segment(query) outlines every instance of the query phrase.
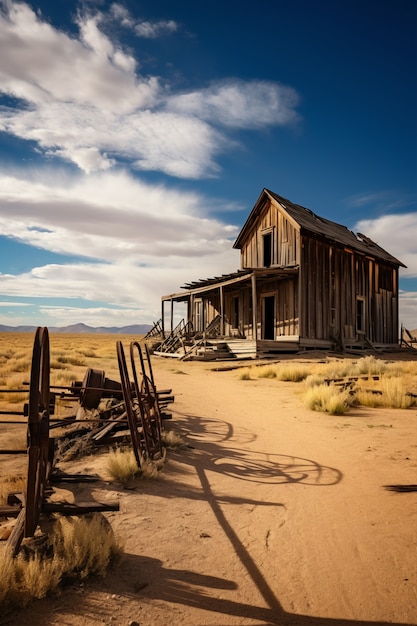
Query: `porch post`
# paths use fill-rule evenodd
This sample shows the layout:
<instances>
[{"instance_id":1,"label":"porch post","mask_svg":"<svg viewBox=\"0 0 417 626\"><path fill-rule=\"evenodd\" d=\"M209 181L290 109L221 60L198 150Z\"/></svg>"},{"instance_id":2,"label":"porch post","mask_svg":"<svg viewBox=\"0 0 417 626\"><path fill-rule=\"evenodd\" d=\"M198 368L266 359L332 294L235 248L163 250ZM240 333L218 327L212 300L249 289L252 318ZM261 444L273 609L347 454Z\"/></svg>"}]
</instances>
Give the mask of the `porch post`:
<instances>
[{"instance_id":1,"label":"porch post","mask_svg":"<svg viewBox=\"0 0 417 626\"><path fill-rule=\"evenodd\" d=\"M258 322L257 309L257 301L256 278L255 271L251 276L252 296L252 313L253 335L253 339L258 340L258 325L257 320Z\"/></svg>"},{"instance_id":2,"label":"porch post","mask_svg":"<svg viewBox=\"0 0 417 626\"><path fill-rule=\"evenodd\" d=\"M220 335L224 337L224 295L223 286L219 286L220 298Z\"/></svg>"},{"instance_id":3,"label":"porch post","mask_svg":"<svg viewBox=\"0 0 417 626\"><path fill-rule=\"evenodd\" d=\"M165 334L164 317L164 306L165 302L162 298L161 303L161 319L162 333L162 337L165 338Z\"/></svg>"},{"instance_id":4,"label":"porch post","mask_svg":"<svg viewBox=\"0 0 417 626\"><path fill-rule=\"evenodd\" d=\"M173 319L174 301L172 297L171 300L171 309L170 313L171 319L171 334L173 331Z\"/></svg>"}]
</instances>

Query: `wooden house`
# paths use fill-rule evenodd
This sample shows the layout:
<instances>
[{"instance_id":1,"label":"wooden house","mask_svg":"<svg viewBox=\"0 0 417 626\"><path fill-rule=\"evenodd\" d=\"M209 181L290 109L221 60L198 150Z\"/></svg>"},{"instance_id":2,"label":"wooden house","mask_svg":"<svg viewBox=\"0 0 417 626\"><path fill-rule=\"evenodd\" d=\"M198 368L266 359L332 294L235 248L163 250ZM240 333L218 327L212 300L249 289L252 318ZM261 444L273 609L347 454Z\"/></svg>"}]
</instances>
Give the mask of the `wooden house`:
<instances>
[{"instance_id":1,"label":"wooden house","mask_svg":"<svg viewBox=\"0 0 417 626\"><path fill-rule=\"evenodd\" d=\"M354 233L344 226L320 217L311 211L264 188L233 246L240 251L240 270L210 279L200 280L184 285L181 292L162 297L162 325L166 342L162 352L177 351L179 344L173 340L180 336L181 351L197 353L195 347L200 341L200 348L227 351L233 356L249 355L256 356L308 349L333 349L391 348L399 346L398 278L401 262L364 235ZM187 315L183 322L173 329L173 318L175 303L186 303ZM166 303L170 303L170 328L166 324Z\"/></svg>"}]
</instances>

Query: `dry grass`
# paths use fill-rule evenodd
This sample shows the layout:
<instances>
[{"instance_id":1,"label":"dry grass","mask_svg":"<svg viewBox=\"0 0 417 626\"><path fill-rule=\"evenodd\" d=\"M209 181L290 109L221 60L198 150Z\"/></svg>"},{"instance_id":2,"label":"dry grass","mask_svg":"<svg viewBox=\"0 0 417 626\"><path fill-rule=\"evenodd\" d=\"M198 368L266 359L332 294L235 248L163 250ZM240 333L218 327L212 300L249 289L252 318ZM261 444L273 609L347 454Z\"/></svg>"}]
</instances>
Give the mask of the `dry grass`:
<instances>
[{"instance_id":1,"label":"dry grass","mask_svg":"<svg viewBox=\"0 0 417 626\"><path fill-rule=\"evenodd\" d=\"M81 335L50 333L49 337L51 358L51 385L57 385L62 384L62 377L65 370L65 381L82 380L87 367L92 367L104 370L108 378L119 379L116 349L116 341L120 340L125 343L129 343L133 340L141 340L141 337L129 335L113 335L109 334ZM30 333L0 333L0 384L9 388L21 387L23 383L29 380L30 374L34 334ZM0 400L9 400L0 395ZM8 382L13 377L12 385ZM15 373L21 376L14 377Z\"/></svg>"},{"instance_id":2,"label":"dry grass","mask_svg":"<svg viewBox=\"0 0 417 626\"><path fill-rule=\"evenodd\" d=\"M0 560L0 606L3 611L26 605L32 599L39 599L59 589L60 585L77 580L82 580L92 575L104 575L110 565L118 560L122 554L122 548L118 543L109 524L101 514L95 514L84 517L63 517L56 520L51 535L50 544L47 550L37 551L27 556L22 551L15 559L4 551Z\"/></svg>"},{"instance_id":3,"label":"dry grass","mask_svg":"<svg viewBox=\"0 0 417 626\"><path fill-rule=\"evenodd\" d=\"M0 485L0 504L6 504L8 495L10 493L24 493L26 490L26 484L27 478L22 474L16 474L18 475L2 477Z\"/></svg>"},{"instance_id":4,"label":"dry grass","mask_svg":"<svg viewBox=\"0 0 417 626\"><path fill-rule=\"evenodd\" d=\"M321 362L305 364L290 362L248 367L241 370L238 375L240 380L251 380L257 378L275 379L279 381L304 382L305 387L304 398L306 405L314 410L324 411L333 414L344 413L354 404L373 407L408 408L417 405L416 399L409 394L417 394L417 361L392 362L371 356L366 356L357 360L349 359L331 359ZM351 393L347 393L328 383L335 380L358 378Z\"/></svg>"},{"instance_id":5,"label":"dry grass","mask_svg":"<svg viewBox=\"0 0 417 626\"><path fill-rule=\"evenodd\" d=\"M132 449L125 449L117 448L110 451L107 460L107 469L112 479L121 483L124 487L129 486L134 478L140 475L140 470L138 467L134 453Z\"/></svg>"},{"instance_id":6,"label":"dry grass","mask_svg":"<svg viewBox=\"0 0 417 626\"><path fill-rule=\"evenodd\" d=\"M162 439L162 442L165 447L174 449L184 447L185 443L183 439L179 435L172 431L163 430L161 435Z\"/></svg>"},{"instance_id":7,"label":"dry grass","mask_svg":"<svg viewBox=\"0 0 417 626\"><path fill-rule=\"evenodd\" d=\"M408 394L401 378L385 378L380 381L380 390L377 392L370 390L362 389L358 389L355 394L358 401L361 405L375 408L380 407L406 409L415 405L416 403L412 396Z\"/></svg>"},{"instance_id":8,"label":"dry grass","mask_svg":"<svg viewBox=\"0 0 417 626\"><path fill-rule=\"evenodd\" d=\"M325 412L334 415L341 415L348 411L354 400L350 393L342 390L333 385L323 384L325 385L317 385L308 388L304 395L304 402L309 409L316 411Z\"/></svg>"},{"instance_id":9,"label":"dry grass","mask_svg":"<svg viewBox=\"0 0 417 626\"><path fill-rule=\"evenodd\" d=\"M132 487L136 478L145 479L153 479L158 478L164 465L165 456L157 460L150 460L146 459L141 461L141 468L138 467L134 453L131 448L119 448L109 451L107 463L107 469L112 479L121 483L123 487L128 488Z\"/></svg>"}]
</instances>

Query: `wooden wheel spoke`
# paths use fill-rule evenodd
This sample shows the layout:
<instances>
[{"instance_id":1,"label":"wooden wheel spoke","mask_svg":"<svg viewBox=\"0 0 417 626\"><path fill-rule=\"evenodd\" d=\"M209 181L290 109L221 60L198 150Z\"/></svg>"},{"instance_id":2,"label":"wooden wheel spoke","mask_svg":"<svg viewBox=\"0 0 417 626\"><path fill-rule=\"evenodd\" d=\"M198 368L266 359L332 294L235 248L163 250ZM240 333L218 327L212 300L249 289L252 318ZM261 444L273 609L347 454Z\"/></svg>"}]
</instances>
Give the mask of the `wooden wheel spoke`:
<instances>
[{"instance_id":1,"label":"wooden wheel spoke","mask_svg":"<svg viewBox=\"0 0 417 626\"><path fill-rule=\"evenodd\" d=\"M30 537L35 533L53 460L50 450L49 431L50 374L49 336L47 328L38 327L35 336L32 358L29 397L28 436L28 470L25 507L24 537Z\"/></svg>"},{"instance_id":2,"label":"wooden wheel spoke","mask_svg":"<svg viewBox=\"0 0 417 626\"><path fill-rule=\"evenodd\" d=\"M134 404L134 400L132 390L132 386L130 382L124 350L122 342L118 341L116 345L119 370L121 381L122 392L125 405L126 413L130 431L133 449L139 470L143 464L143 455L144 449L143 438L139 432L138 427L142 427L141 416L138 416L138 411Z\"/></svg>"},{"instance_id":3,"label":"wooden wheel spoke","mask_svg":"<svg viewBox=\"0 0 417 626\"><path fill-rule=\"evenodd\" d=\"M130 347L131 364L134 377L135 389L139 404L143 425L144 436L146 443L148 457L153 459L162 455L161 420L161 414L156 390L153 382L147 374L141 346L138 342L131 342ZM139 385L137 373L136 360L135 358L136 354L139 359L141 375L141 385Z\"/></svg>"}]
</instances>

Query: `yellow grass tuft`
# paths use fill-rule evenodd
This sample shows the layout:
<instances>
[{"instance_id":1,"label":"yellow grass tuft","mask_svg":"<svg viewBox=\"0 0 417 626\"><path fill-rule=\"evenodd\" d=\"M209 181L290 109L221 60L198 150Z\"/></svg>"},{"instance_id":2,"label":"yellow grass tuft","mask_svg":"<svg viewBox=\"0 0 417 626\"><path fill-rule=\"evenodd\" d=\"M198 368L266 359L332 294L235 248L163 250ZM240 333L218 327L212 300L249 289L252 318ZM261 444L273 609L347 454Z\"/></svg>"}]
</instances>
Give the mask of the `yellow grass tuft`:
<instances>
[{"instance_id":1,"label":"yellow grass tuft","mask_svg":"<svg viewBox=\"0 0 417 626\"><path fill-rule=\"evenodd\" d=\"M352 403L352 398L348 391L343 391L333 385L328 385L324 384L308 388L304 395L304 400L307 407L312 410L328 413L332 415L341 415L348 411Z\"/></svg>"},{"instance_id":2,"label":"yellow grass tuft","mask_svg":"<svg viewBox=\"0 0 417 626\"><path fill-rule=\"evenodd\" d=\"M134 453L132 449L126 450L119 448L110 451L108 456L107 469L112 479L119 481L124 487L130 484L132 480L140 474L140 470L138 467Z\"/></svg>"},{"instance_id":3,"label":"yellow grass tuft","mask_svg":"<svg viewBox=\"0 0 417 626\"><path fill-rule=\"evenodd\" d=\"M162 430L161 437L163 445L168 448L179 448L185 446L184 440L179 435L172 431Z\"/></svg>"},{"instance_id":4,"label":"yellow grass tuft","mask_svg":"<svg viewBox=\"0 0 417 626\"><path fill-rule=\"evenodd\" d=\"M0 608L2 612L26 605L32 599L40 599L58 590L62 583L77 580L82 580L91 575L104 575L109 567L121 557L123 551L106 519L97 513L81 517L64 517L56 519L49 542L50 546L46 553L44 547L42 552L37 551L26 557L22 549L17 558L12 558L11 553L3 550L0 560Z\"/></svg>"},{"instance_id":5,"label":"yellow grass tuft","mask_svg":"<svg viewBox=\"0 0 417 626\"><path fill-rule=\"evenodd\" d=\"M355 369L355 373L358 375L370 375L368 376L376 375L380 375L384 373L387 368L387 364L379 359L377 359L373 356L367 356L360 359L357 363Z\"/></svg>"},{"instance_id":6,"label":"yellow grass tuft","mask_svg":"<svg viewBox=\"0 0 417 626\"><path fill-rule=\"evenodd\" d=\"M54 559L63 564L63 576L71 578L78 578L83 579L92 574L104 575L110 564L121 556L122 550L116 540L110 525L101 514L92 514L91 516L75 517L64 517L58 518L53 538L54 554Z\"/></svg>"},{"instance_id":7,"label":"yellow grass tuft","mask_svg":"<svg viewBox=\"0 0 417 626\"><path fill-rule=\"evenodd\" d=\"M21 474L17 474L12 476L3 476L0 485L0 504L6 504L8 495L10 493L24 493L26 490L26 484L27 480L26 476Z\"/></svg>"},{"instance_id":8,"label":"yellow grass tuft","mask_svg":"<svg viewBox=\"0 0 417 626\"><path fill-rule=\"evenodd\" d=\"M361 405L375 408L377 407L396 408L404 409L409 408L415 404L415 401L412 396L408 394L403 384L402 379L393 377L391 378L384 378L379 381L380 393L372 393L370 390L360 389L355 394L358 401Z\"/></svg>"},{"instance_id":9,"label":"yellow grass tuft","mask_svg":"<svg viewBox=\"0 0 417 626\"><path fill-rule=\"evenodd\" d=\"M251 368L242 368L244 369L240 370L238 377L239 380L250 380L252 379L251 372Z\"/></svg>"},{"instance_id":10,"label":"yellow grass tuft","mask_svg":"<svg viewBox=\"0 0 417 626\"><path fill-rule=\"evenodd\" d=\"M17 567L17 578L19 586L23 589L27 601L30 598L39 599L43 598L55 590L59 586L62 576L64 568L64 562L59 559L45 559L42 555L36 554L28 560L18 559L16 563Z\"/></svg>"}]
</instances>

